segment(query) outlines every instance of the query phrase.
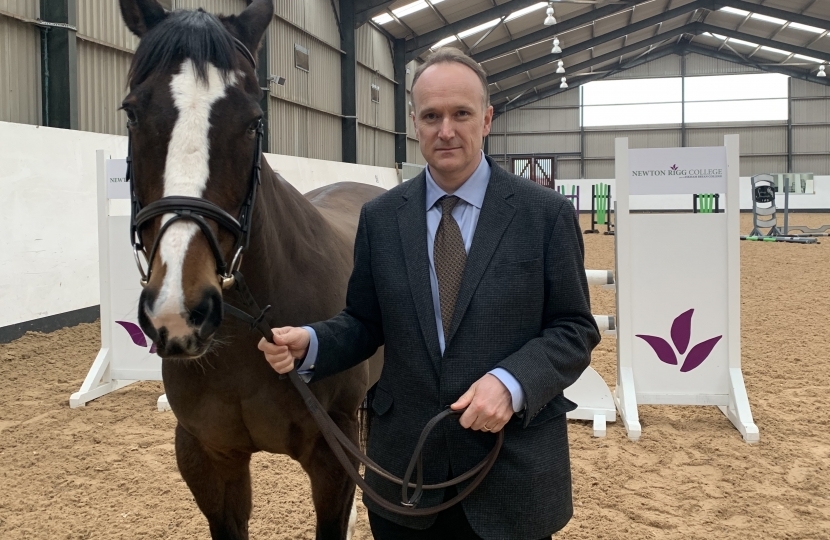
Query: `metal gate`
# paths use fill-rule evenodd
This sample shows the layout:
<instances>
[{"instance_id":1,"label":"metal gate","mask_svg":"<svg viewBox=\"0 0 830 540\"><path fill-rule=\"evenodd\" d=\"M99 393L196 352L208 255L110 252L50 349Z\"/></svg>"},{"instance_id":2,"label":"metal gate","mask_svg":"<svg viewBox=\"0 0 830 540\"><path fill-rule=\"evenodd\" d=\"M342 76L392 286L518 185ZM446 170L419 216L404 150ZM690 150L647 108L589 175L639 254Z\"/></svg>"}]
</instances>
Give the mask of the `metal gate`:
<instances>
[{"instance_id":1,"label":"metal gate","mask_svg":"<svg viewBox=\"0 0 830 540\"><path fill-rule=\"evenodd\" d=\"M512 160L512 172L517 175L532 181L544 187L554 188L554 157L514 157Z\"/></svg>"}]
</instances>

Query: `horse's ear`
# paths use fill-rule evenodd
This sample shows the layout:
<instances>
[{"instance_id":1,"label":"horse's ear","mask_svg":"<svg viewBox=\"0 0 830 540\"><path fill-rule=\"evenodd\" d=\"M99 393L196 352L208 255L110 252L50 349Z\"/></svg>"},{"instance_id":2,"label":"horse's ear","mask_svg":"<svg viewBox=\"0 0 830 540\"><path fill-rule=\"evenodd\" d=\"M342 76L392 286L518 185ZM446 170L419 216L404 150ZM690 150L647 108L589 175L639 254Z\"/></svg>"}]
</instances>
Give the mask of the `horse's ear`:
<instances>
[{"instance_id":1,"label":"horse's ear","mask_svg":"<svg viewBox=\"0 0 830 540\"><path fill-rule=\"evenodd\" d=\"M123 19L128 28L137 36L141 38L151 29L167 17L167 13L161 5L155 0L119 0L120 7Z\"/></svg>"},{"instance_id":2,"label":"horse's ear","mask_svg":"<svg viewBox=\"0 0 830 540\"><path fill-rule=\"evenodd\" d=\"M255 55L260 45L263 36L274 15L274 7L273 0L248 0L248 6L243 12L236 16L227 17L226 22L232 27L237 38Z\"/></svg>"}]
</instances>

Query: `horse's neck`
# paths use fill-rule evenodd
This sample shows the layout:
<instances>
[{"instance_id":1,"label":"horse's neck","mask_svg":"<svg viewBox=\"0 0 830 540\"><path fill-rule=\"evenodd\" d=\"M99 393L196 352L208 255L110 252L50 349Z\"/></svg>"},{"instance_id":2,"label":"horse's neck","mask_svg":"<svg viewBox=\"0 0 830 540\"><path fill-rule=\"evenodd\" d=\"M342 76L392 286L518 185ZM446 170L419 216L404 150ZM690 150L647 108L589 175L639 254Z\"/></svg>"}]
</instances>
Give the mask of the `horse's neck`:
<instances>
[{"instance_id":1,"label":"horse's neck","mask_svg":"<svg viewBox=\"0 0 830 540\"><path fill-rule=\"evenodd\" d=\"M330 226L319 212L301 193L271 170L263 156L262 180L254 210L249 250L243 262L250 271L250 278L246 272L246 280L262 294L270 296L280 293L279 287L284 287L291 283L291 279L303 263L302 259L309 256L303 246L314 245L313 238L330 233Z\"/></svg>"}]
</instances>

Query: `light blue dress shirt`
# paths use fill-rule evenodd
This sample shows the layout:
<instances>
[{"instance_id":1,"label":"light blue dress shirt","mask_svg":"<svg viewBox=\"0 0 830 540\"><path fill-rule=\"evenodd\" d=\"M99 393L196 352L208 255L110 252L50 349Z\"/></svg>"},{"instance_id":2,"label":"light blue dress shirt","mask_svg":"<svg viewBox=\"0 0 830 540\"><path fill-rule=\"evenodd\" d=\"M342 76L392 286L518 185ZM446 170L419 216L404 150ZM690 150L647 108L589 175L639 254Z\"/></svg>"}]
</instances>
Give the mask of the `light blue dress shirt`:
<instances>
[{"instance_id":1,"label":"light blue dress shirt","mask_svg":"<svg viewBox=\"0 0 830 540\"><path fill-rule=\"evenodd\" d=\"M467 181L453 194L460 199L451 214L459 225L466 251L469 255L470 249L491 173L491 169L482 152L479 165ZM440 188L434 180L427 165L426 172L426 198L425 205L428 241L428 253L430 265L430 279L435 320L441 353L445 351L445 339L440 308L438 281L434 266L433 249L435 235L442 216L441 206L435 204L441 197L448 194ZM524 408L525 401L522 387L512 374L502 368L496 368L489 372L500 380L507 388L511 395L513 411L518 412ZM310 327L304 327L312 335L306 358L298 369L298 373L308 380L314 367L318 351L318 341L315 331Z\"/></svg>"}]
</instances>

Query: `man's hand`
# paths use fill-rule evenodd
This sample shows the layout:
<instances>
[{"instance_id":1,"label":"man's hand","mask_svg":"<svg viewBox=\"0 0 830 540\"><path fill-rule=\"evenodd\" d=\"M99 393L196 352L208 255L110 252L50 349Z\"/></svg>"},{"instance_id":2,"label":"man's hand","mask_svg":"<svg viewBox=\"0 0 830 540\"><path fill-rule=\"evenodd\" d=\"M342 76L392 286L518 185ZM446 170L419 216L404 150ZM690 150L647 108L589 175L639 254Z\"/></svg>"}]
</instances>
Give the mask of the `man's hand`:
<instances>
[{"instance_id":1,"label":"man's hand","mask_svg":"<svg viewBox=\"0 0 830 540\"><path fill-rule=\"evenodd\" d=\"M308 331L302 328L291 327L273 328L274 343L269 342L263 338L259 342L258 349L264 352L265 358L275 371L284 375L294 369L295 359L304 359L307 353L310 341L310 335Z\"/></svg>"},{"instance_id":2,"label":"man's hand","mask_svg":"<svg viewBox=\"0 0 830 540\"><path fill-rule=\"evenodd\" d=\"M487 374L474 383L451 407L454 411L466 408L459 421L464 428L478 430L496 432L500 431L511 418L514 413L512 405L512 397L506 386L494 375Z\"/></svg>"}]
</instances>

